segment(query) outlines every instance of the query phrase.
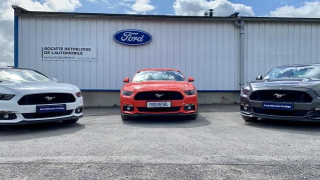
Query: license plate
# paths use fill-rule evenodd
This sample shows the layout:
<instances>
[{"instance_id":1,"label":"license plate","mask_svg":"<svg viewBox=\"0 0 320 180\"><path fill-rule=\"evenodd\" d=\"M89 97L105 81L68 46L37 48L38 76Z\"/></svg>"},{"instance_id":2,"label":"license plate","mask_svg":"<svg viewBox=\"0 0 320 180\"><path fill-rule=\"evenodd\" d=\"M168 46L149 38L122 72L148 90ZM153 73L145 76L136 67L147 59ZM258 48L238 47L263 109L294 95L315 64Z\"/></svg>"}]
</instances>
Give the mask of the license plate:
<instances>
[{"instance_id":1,"label":"license plate","mask_svg":"<svg viewBox=\"0 0 320 180\"><path fill-rule=\"evenodd\" d=\"M264 109L279 110L286 110L290 111L293 110L293 104L291 103L269 103L263 102L262 104L262 108Z\"/></svg>"},{"instance_id":2,"label":"license plate","mask_svg":"<svg viewBox=\"0 0 320 180\"><path fill-rule=\"evenodd\" d=\"M37 113L44 113L55 112L59 112L66 111L66 105L64 104L62 105L53 105L41 106L37 106Z\"/></svg>"},{"instance_id":3,"label":"license plate","mask_svg":"<svg viewBox=\"0 0 320 180\"><path fill-rule=\"evenodd\" d=\"M171 102L147 102L147 108L151 108L164 107L171 107Z\"/></svg>"}]
</instances>

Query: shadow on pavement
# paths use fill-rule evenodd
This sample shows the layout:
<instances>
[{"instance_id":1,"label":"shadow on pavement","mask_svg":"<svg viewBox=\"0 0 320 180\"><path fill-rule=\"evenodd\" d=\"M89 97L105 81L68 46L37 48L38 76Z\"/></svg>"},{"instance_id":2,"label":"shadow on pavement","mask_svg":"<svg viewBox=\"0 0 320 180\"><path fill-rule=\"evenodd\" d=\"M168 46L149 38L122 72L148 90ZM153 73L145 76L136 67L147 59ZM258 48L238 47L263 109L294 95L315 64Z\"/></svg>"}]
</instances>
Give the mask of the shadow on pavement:
<instances>
[{"instance_id":1,"label":"shadow on pavement","mask_svg":"<svg viewBox=\"0 0 320 180\"><path fill-rule=\"evenodd\" d=\"M120 107L100 107L96 108L88 107L90 108L85 108L84 112L83 113L84 117L99 116L101 116L116 115L120 114Z\"/></svg>"},{"instance_id":2,"label":"shadow on pavement","mask_svg":"<svg viewBox=\"0 0 320 180\"><path fill-rule=\"evenodd\" d=\"M262 119L256 122L246 122L245 125L257 128L261 128L274 130L283 131L288 131L286 132L292 131L296 133L305 134L309 134L315 132L320 135L320 122L306 122L292 121L276 120L266 119Z\"/></svg>"},{"instance_id":3,"label":"shadow on pavement","mask_svg":"<svg viewBox=\"0 0 320 180\"><path fill-rule=\"evenodd\" d=\"M90 108L85 108L84 112L84 116L86 117L97 116L119 115L120 115L120 107L106 107L92 108L88 107ZM227 112L239 112L239 105L229 104L227 105L199 105L199 112L222 112L220 113Z\"/></svg>"},{"instance_id":4,"label":"shadow on pavement","mask_svg":"<svg viewBox=\"0 0 320 180\"><path fill-rule=\"evenodd\" d=\"M219 104L221 105L199 105L199 110L200 114L202 112L212 112L210 113L218 112L222 112L220 113L227 112L239 112L240 110L239 105L235 104L229 104L223 105Z\"/></svg>"},{"instance_id":5,"label":"shadow on pavement","mask_svg":"<svg viewBox=\"0 0 320 180\"><path fill-rule=\"evenodd\" d=\"M74 124L66 124L59 122L55 123L46 123L40 124L20 125L0 126L0 141L17 141L42 138L48 137L59 136L67 134L71 134L81 130L85 128L85 126L81 124L78 123Z\"/></svg>"},{"instance_id":6,"label":"shadow on pavement","mask_svg":"<svg viewBox=\"0 0 320 180\"><path fill-rule=\"evenodd\" d=\"M128 121L123 121L124 124L130 126L136 127L151 128L193 128L198 127L207 126L211 124L212 123L199 114L197 119L195 120L188 120L182 117L146 117L138 118Z\"/></svg>"}]
</instances>

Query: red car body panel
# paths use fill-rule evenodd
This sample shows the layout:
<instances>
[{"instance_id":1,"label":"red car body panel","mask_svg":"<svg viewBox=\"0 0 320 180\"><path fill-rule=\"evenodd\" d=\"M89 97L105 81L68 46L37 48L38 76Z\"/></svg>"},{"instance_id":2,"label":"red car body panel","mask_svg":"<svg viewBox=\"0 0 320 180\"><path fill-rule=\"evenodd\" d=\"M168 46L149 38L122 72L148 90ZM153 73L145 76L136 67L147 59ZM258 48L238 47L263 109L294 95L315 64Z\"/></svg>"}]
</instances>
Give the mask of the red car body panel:
<instances>
[{"instance_id":1,"label":"red car body panel","mask_svg":"<svg viewBox=\"0 0 320 180\"><path fill-rule=\"evenodd\" d=\"M193 95L187 95L184 91L192 90L196 90L195 86L191 82L183 81L160 80L162 81L151 80L153 81L131 82L124 85L121 90L120 95L120 99L121 113L125 115L158 115L166 115L175 114L184 115L193 114L197 113L198 107L198 101L197 92ZM183 96L182 100L135 100L134 97L140 92L157 92L155 91L170 92L179 92ZM147 112L143 111L139 111L138 108L147 108L147 102L167 102L170 101L171 103L171 107L177 107L175 108L181 107L175 111L166 111L164 110L160 112L154 112L149 108ZM138 73L142 71L176 71L180 72L179 70L173 69L146 69L136 72ZM193 104L195 108L194 110L187 110L186 111L184 107L188 104ZM125 104L133 107L135 109L132 111L127 111L123 108ZM133 91L133 94L130 96L126 96L122 94L122 91Z\"/></svg>"}]
</instances>

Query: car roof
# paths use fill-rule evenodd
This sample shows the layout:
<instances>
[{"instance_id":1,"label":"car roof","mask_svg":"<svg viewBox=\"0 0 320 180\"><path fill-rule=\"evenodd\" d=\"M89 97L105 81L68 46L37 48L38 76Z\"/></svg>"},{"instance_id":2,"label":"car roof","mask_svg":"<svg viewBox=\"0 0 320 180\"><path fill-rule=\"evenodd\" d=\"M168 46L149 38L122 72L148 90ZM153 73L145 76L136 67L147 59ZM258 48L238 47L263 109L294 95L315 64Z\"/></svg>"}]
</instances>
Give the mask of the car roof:
<instances>
[{"instance_id":1,"label":"car roof","mask_svg":"<svg viewBox=\"0 0 320 180\"><path fill-rule=\"evenodd\" d=\"M7 70L13 69L26 70L32 70L34 69L23 68L19 68L13 67L7 66L9 67L0 67L0 69L4 70L2 69Z\"/></svg>"},{"instance_id":2,"label":"car roof","mask_svg":"<svg viewBox=\"0 0 320 180\"><path fill-rule=\"evenodd\" d=\"M12 69L23 70L28 70L36 72L48 78L48 76L47 76L41 72L38 71L33 69L23 68L9 67L0 67L0 70L8 70Z\"/></svg>"},{"instance_id":3,"label":"car roof","mask_svg":"<svg viewBox=\"0 0 320 180\"><path fill-rule=\"evenodd\" d=\"M151 69L143 69L136 72L149 71L176 71L180 72L181 71L177 69L165 68L155 68Z\"/></svg>"},{"instance_id":4,"label":"car roof","mask_svg":"<svg viewBox=\"0 0 320 180\"><path fill-rule=\"evenodd\" d=\"M309 64L293 64L287 65L277 66L280 67L297 67L312 66L320 66L320 64L318 63L312 63L314 64L311 63Z\"/></svg>"}]
</instances>

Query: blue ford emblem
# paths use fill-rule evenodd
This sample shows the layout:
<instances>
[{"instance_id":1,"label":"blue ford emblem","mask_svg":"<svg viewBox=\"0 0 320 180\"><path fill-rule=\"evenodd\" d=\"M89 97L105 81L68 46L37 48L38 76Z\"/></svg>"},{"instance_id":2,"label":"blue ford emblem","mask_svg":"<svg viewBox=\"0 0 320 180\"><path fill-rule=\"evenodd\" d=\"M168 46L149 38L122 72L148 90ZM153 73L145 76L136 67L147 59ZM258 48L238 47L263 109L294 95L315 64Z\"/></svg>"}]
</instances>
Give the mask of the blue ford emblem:
<instances>
[{"instance_id":1,"label":"blue ford emblem","mask_svg":"<svg viewBox=\"0 0 320 180\"><path fill-rule=\"evenodd\" d=\"M147 43L151 42L152 38L152 37L149 33L142 31L138 30L134 30L130 29L129 30L125 30L119 31L114 34L114 40L119 43L126 45L132 45L134 46L147 44Z\"/></svg>"}]
</instances>

